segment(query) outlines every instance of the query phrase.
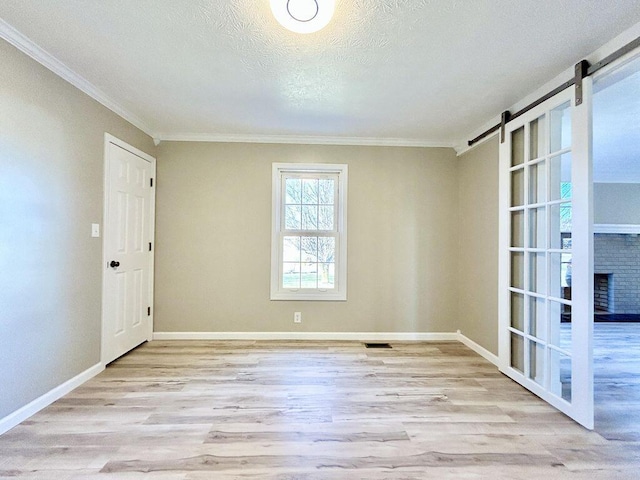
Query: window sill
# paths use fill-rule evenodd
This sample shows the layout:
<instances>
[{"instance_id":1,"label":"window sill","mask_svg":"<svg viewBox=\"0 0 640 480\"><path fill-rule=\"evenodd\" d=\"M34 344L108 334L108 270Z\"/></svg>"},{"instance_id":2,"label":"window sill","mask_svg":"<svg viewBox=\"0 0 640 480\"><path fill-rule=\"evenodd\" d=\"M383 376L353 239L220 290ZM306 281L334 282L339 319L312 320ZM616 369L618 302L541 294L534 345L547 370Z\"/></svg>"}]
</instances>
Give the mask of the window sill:
<instances>
[{"instance_id":1,"label":"window sill","mask_svg":"<svg viewBox=\"0 0 640 480\"><path fill-rule=\"evenodd\" d=\"M272 292L270 298L271 301L347 301L346 293L330 293L320 292L316 293L308 292Z\"/></svg>"}]
</instances>

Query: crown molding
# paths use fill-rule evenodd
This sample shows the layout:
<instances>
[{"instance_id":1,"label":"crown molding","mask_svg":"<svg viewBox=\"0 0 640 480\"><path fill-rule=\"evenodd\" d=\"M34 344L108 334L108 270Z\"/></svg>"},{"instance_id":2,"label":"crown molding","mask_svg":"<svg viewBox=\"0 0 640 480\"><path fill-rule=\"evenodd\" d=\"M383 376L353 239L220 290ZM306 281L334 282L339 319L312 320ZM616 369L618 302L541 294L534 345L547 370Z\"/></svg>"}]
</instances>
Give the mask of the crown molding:
<instances>
[{"instance_id":1,"label":"crown molding","mask_svg":"<svg viewBox=\"0 0 640 480\"><path fill-rule=\"evenodd\" d=\"M455 150L458 157L463 155L478 146L484 143L498 135L498 130L477 142L473 145L469 145L467 141L462 142L458 143L453 147ZM487 130L497 123L499 123L499 119L498 121L488 122L487 121L486 126L476 130L476 131L467 137L474 138L481 133Z\"/></svg>"},{"instance_id":2,"label":"crown molding","mask_svg":"<svg viewBox=\"0 0 640 480\"><path fill-rule=\"evenodd\" d=\"M160 134L156 133L139 117L123 107L83 77L75 72L51 54L42 48L5 21L0 18L0 37L42 65L142 131L152 137L156 146L165 141L236 143L297 144L323 145L366 146L419 147L442 148L453 148L453 144L446 142L441 142L422 139L392 138L283 135L222 134L180 133L170 133Z\"/></svg>"},{"instance_id":3,"label":"crown molding","mask_svg":"<svg viewBox=\"0 0 640 480\"><path fill-rule=\"evenodd\" d=\"M261 135L239 134L201 134L187 133L175 134L167 133L165 134L156 134L155 138L159 141L194 142L241 143L291 144L318 145L370 146L416 147L445 148L453 148L452 144L444 142L436 142L427 140L399 138L352 137L318 136L284 135Z\"/></svg>"},{"instance_id":4,"label":"crown molding","mask_svg":"<svg viewBox=\"0 0 640 480\"><path fill-rule=\"evenodd\" d=\"M150 136L154 136L151 129L143 120L120 105L84 78L76 73L48 52L36 44L1 18L0 19L0 37L51 71L77 88Z\"/></svg>"}]
</instances>

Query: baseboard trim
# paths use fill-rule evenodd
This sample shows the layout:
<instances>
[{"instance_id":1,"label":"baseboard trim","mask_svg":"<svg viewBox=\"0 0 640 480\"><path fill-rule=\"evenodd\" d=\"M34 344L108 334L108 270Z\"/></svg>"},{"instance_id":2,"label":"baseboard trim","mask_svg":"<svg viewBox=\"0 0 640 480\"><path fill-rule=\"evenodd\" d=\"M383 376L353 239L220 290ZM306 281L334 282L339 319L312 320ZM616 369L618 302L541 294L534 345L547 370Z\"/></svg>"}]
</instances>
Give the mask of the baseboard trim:
<instances>
[{"instance_id":1,"label":"baseboard trim","mask_svg":"<svg viewBox=\"0 0 640 480\"><path fill-rule=\"evenodd\" d=\"M499 366L499 357L494 354L477 343L467 337L459 330L457 332L457 339L462 343L475 352L496 366Z\"/></svg>"},{"instance_id":2,"label":"baseboard trim","mask_svg":"<svg viewBox=\"0 0 640 480\"><path fill-rule=\"evenodd\" d=\"M90 379L102 372L105 368L102 363L98 363L69 380L58 386L10 414L0 420L0 435L6 432L70 392Z\"/></svg>"},{"instance_id":3,"label":"baseboard trim","mask_svg":"<svg viewBox=\"0 0 640 480\"><path fill-rule=\"evenodd\" d=\"M457 333L443 333L437 332L431 333L399 332L385 332L381 333L375 332L154 332L153 340L309 340L324 341L337 340L362 341L457 341L459 336Z\"/></svg>"},{"instance_id":4,"label":"baseboard trim","mask_svg":"<svg viewBox=\"0 0 640 480\"><path fill-rule=\"evenodd\" d=\"M483 347L467 337L459 330L455 332L434 332L428 333L406 332L282 332L153 332L153 340L243 340L247 341L256 340L294 340L327 341L337 340L350 341L375 341L379 342L400 341L459 341L478 354L498 367L498 357Z\"/></svg>"}]
</instances>

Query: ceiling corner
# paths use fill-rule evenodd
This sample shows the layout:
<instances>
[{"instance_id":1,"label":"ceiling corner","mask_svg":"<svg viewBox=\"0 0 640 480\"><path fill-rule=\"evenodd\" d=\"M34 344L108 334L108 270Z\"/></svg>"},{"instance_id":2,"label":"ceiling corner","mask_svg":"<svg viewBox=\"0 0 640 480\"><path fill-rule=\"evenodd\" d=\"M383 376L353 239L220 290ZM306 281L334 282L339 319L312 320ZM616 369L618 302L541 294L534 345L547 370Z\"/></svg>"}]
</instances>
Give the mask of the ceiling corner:
<instances>
[{"instance_id":1,"label":"ceiling corner","mask_svg":"<svg viewBox=\"0 0 640 480\"><path fill-rule=\"evenodd\" d=\"M95 100L148 135L154 137L152 130L144 120L123 107L83 77L72 70L59 60L6 22L0 17L0 37L31 58L55 74Z\"/></svg>"}]
</instances>

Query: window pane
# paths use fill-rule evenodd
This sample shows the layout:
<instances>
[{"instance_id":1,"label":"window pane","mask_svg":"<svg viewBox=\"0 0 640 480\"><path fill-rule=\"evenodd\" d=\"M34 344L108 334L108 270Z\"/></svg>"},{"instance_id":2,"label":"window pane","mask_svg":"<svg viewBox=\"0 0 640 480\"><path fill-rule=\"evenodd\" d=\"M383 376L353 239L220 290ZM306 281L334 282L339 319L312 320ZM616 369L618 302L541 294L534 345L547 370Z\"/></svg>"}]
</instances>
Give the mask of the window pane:
<instances>
[{"instance_id":1,"label":"window pane","mask_svg":"<svg viewBox=\"0 0 640 480\"><path fill-rule=\"evenodd\" d=\"M524 204L524 169L519 169L511 172L511 206L520 206Z\"/></svg>"},{"instance_id":2,"label":"window pane","mask_svg":"<svg viewBox=\"0 0 640 480\"><path fill-rule=\"evenodd\" d=\"M571 358L555 350L550 350L550 359L551 381L550 390L556 395L571 403L572 370Z\"/></svg>"},{"instance_id":3,"label":"window pane","mask_svg":"<svg viewBox=\"0 0 640 480\"><path fill-rule=\"evenodd\" d=\"M530 347L529 352L529 374L530 378L540 385L544 385L545 358L544 357L545 350L543 344L531 341L529 343Z\"/></svg>"},{"instance_id":4,"label":"window pane","mask_svg":"<svg viewBox=\"0 0 640 480\"><path fill-rule=\"evenodd\" d=\"M562 298L566 300L572 300L571 291L572 269L571 265L572 257L570 253L567 254L553 253L550 256L550 290L549 295L558 298Z\"/></svg>"},{"instance_id":5,"label":"window pane","mask_svg":"<svg viewBox=\"0 0 640 480\"><path fill-rule=\"evenodd\" d=\"M335 180L331 179L321 179L319 182L319 203L325 205L334 205L334 189Z\"/></svg>"},{"instance_id":6,"label":"window pane","mask_svg":"<svg viewBox=\"0 0 640 480\"><path fill-rule=\"evenodd\" d=\"M316 289L318 286L318 263L311 263L307 264L302 264L301 281L301 287L309 289Z\"/></svg>"},{"instance_id":7,"label":"window pane","mask_svg":"<svg viewBox=\"0 0 640 480\"><path fill-rule=\"evenodd\" d=\"M520 127L520 128L512 133L512 160L511 165L513 166L520 165L524 163L524 127Z\"/></svg>"},{"instance_id":8,"label":"window pane","mask_svg":"<svg viewBox=\"0 0 640 480\"><path fill-rule=\"evenodd\" d=\"M542 298L530 297L529 300L529 309L530 329L529 333L543 340L546 340L545 328L546 324L545 320L546 318L546 300Z\"/></svg>"},{"instance_id":9,"label":"window pane","mask_svg":"<svg viewBox=\"0 0 640 480\"><path fill-rule=\"evenodd\" d=\"M302 198L302 204L318 204L318 198L319 180L315 179L303 179Z\"/></svg>"},{"instance_id":10,"label":"window pane","mask_svg":"<svg viewBox=\"0 0 640 480\"><path fill-rule=\"evenodd\" d=\"M283 287L285 288L296 289L300 288L300 263L283 263Z\"/></svg>"},{"instance_id":11,"label":"window pane","mask_svg":"<svg viewBox=\"0 0 640 480\"><path fill-rule=\"evenodd\" d=\"M319 209L318 228L321 230L334 230L334 206L320 206Z\"/></svg>"},{"instance_id":12,"label":"window pane","mask_svg":"<svg viewBox=\"0 0 640 480\"><path fill-rule=\"evenodd\" d=\"M329 237L319 237L318 240L318 261L320 262L331 263L335 262L335 238Z\"/></svg>"},{"instance_id":13,"label":"window pane","mask_svg":"<svg viewBox=\"0 0 640 480\"><path fill-rule=\"evenodd\" d=\"M569 102L567 102L556 108L550 112L550 153L567 148L571 146L571 107Z\"/></svg>"},{"instance_id":14,"label":"window pane","mask_svg":"<svg viewBox=\"0 0 640 480\"><path fill-rule=\"evenodd\" d=\"M286 179L286 197L285 204L300 204L302 196L302 183L300 179Z\"/></svg>"},{"instance_id":15,"label":"window pane","mask_svg":"<svg viewBox=\"0 0 640 480\"><path fill-rule=\"evenodd\" d=\"M546 181L545 174L546 176L545 161L540 162L531 166L529 172L529 202L533 204L545 202L546 200Z\"/></svg>"},{"instance_id":16,"label":"window pane","mask_svg":"<svg viewBox=\"0 0 640 480\"><path fill-rule=\"evenodd\" d=\"M559 302L549 301L549 343L568 352L572 352L572 317L571 306Z\"/></svg>"},{"instance_id":17,"label":"window pane","mask_svg":"<svg viewBox=\"0 0 640 480\"><path fill-rule=\"evenodd\" d=\"M522 336L512 333L511 336L511 359L510 363L513 368L523 373L524 371L524 339Z\"/></svg>"},{"instance_id":18,"label":"window pane","mask_svg":"<svg viewBox=\"0 0 640 480\"><path fill-rule=\"evenodd\" d=\"M536 159L544 153L545 131L545 119L544 115L530 123L530 160Z\"/></svg>"},{"instance_id":19,"label":"window pane","mask_svg":"<svg viewBox=\"0 0 640 480\"><path fill-rule=\"evenodd\" d=\"M283 262L300 262L300 237L294 237L288 236L284 237L283 246Z\"/></svg>"},{"instance_id":20,"label":"window pane","mask_svg":"<svg viewBox=\"0 0 640 480\"><path fill-rule=\"evenodd\" d=\"M549 188L550 200L570 199L572 195L572 187L571 183L572 179L572 158L571 153L567 153L560 156L556 156L550 159L549 167L550 171Z\"/></svg>"},{"instance_id":21,"label":"window pane","mask_svg":"<svg viewBox=\"0 0 640 480\"><path fill-rule=\"evenodd\" d=\"M318 230L318 206L314 205L302 205L302 230Z\"/></svg>"},{"instance_id":22,"label":"window pane","mask_svg":"<svg viewBox=\"0 0 640 480\"><path fill-rule=\"evenodd\" d=\"M546 255L543 253L529 253L529 284L528 289L531 291L542 294L546 293Z\"/></svg>"},{"instance_id":23,"label":"window pane","mask_svg":"<svg viewBox=\"0 0 640 480\"><path fill-rule=\"evenodd\" d=\"M285 205L285 229L294 230L298 230L302 227L301 208L299 205Z\"/></svg>"},{"instance_id":24,"label":"window pane","mask_svg":"<svg viewBox=\"0 0 640 480\"><path fill-rule=\"evenodd\" d=\"M534 248L546 248L546 211L544 207L540 208L529 210L529 247Z\"/></svg>"},{"instance_id":25,"label":"window pane","mask_svg":"<svg viewBox=\"0 0 640 480\"><path fill-rule=\"evenodd\" d=\"M301 237L301 246L302 256L301 261L304 263L313 262L317 262L318 248L318 237Z\"/></svg>"},{"instance_id":26,"label":"window pane","mask_svg":"<svg viewBox=\"0 0 640 480\"><path fill-rule=\"evenodd\" d=\"M511 213L511 246L513 247L520 248L524 247L524 218L525 216L524 211L515 211Z\"/></svg>"},{"instance_id":27,"label":"window pane","mask_svg":"<svg viewBox=\"0 0 640 480\"><path fill-rule=\"evenodd\" d=\"M335 288L335 263L322 263L318 265L318 287L325 289Z\"/></svg>"},{"instance_id":28,"label":"window pane","mask_svg":"<svg viewBox=\"0 0 640 480\"><path fill-rule=\"evenodd\" d=\"M521 294L511 293L511 326L517 330L524 331L524 296Z\"/></svg>"},{"instance_id":29,"label":"window pane","mask_svg":"<svg viewBox=\"0 0 640 480\"><path fill-rule=\"evenodd\" d=\"M524 254L520 252L512 252L511 255L511 286L518 289L524 289Z\"/></svg>"},{"instance_id":30,"label":"window pane","mask_svg":"<svg viewBox=\"0 0 640 480\"><path fill-rule=\"evenodd\" d=\"M570 240L572 228L572 207L571 203L564 203L560 204L555 204L550 207L551 248L558 249L571 249L571 244Z\"/></svg>"},{"instance_id":31,"label":"window pane","mask_svg":"<svg viewBox=\"0 0 640 480\"><path fill-rule=\"evenodd\" d=\"M561 234L567 234L571 233L572 229L572 208L571 203L562 203L559 207L560 229Z\"/></svg>"}]
</instances>

